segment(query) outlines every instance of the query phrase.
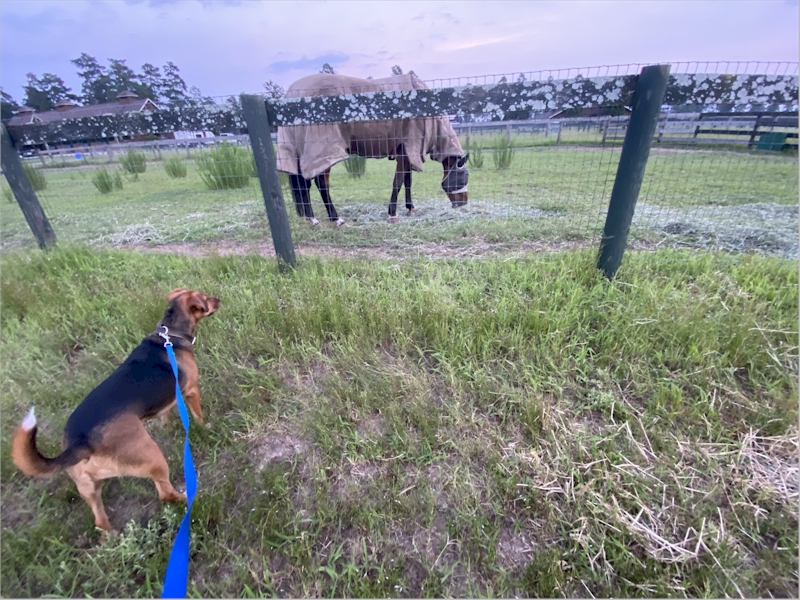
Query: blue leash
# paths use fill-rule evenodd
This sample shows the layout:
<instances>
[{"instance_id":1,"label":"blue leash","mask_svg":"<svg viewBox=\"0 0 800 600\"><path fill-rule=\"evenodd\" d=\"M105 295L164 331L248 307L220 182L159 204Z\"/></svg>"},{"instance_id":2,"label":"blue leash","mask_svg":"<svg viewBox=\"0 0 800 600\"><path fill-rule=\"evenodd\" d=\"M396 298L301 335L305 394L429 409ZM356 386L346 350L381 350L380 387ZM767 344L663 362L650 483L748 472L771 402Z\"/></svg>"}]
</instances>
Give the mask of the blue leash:
<instances>
[{"instance_id":1,"label":"blue leash","mask_svg":"<svg viewBox=\"0 0 800 600\"><path fill-rule=\"evenodd\" d=\"M187 590L191 510L197 487L197 479L189 439L189 416L180 389L178 377L178 369L167 326L162 326L166 332L158 334L165 340L165 347L176 380L176 398L178 410L186 433L184 445L184 470L187 498L187 509L176 536L167 566L162 594L162 598L184 598Z\"/></svg>"}]
</instances>

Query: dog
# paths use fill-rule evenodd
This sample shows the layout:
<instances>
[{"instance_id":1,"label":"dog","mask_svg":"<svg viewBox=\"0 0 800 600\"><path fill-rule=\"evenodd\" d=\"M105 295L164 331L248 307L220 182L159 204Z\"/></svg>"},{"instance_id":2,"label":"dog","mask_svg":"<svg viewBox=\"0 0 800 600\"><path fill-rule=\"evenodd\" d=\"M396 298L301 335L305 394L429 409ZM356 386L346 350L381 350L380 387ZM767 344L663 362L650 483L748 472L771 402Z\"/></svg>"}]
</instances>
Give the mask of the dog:
<instances>
[{"instance_id":1,"label":"dog","mask_svg":"<svg viewBox=\"0 0 800 600\"><path fill-rule=\"evenodd\" d=\"M180 288L172 291L166 297L169 304L155 331L146 337L114 372L88 395L70 416L65 427L61 454L53 458L44 457L36 447L36 421L32 407L15 432L11 448L12 461L26 475L43 478L65 470L75 482L79 492L93 511L96 526L106 531L113 531L104 507L101 495L103 480L126 475L153 479L161 501L178 502L186 500L186 495L177 491L170 482L168 465L159 447L145 429L143 421L160 415L163 419L176 402L175 379L165 346L168 337L172 344L178 367L180 388L190 412L199 423L204 424L198 382L198 371L193 352L194 334L199 321L217 311L221 300L195 291Z\"/></svg>"}]
</instances>

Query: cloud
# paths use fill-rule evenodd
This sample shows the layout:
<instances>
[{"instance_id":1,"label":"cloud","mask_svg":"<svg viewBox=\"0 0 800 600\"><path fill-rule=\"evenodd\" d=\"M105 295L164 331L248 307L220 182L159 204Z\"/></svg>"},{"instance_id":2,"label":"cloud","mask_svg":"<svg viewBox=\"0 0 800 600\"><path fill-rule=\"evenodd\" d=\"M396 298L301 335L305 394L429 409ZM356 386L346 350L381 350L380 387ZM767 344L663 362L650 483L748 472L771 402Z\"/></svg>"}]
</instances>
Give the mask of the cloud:
<instances>
[{"instance_id":1,"label":"cloud","mask_svg":"<svg viewBox=\"0 0 800 600\"><path fill-rule=\"evenodd\" d=\"M284 60L271 63L265 67L267 72L279 74L297 70L301 71L314 70L319 70L326 62L335 68L336 66L347 62L350 58L347 54L335 52L329 52L329 53L317 56L313 58L308 58L304 55L301 59L293 60Z\"/></svg>"},{"instance_id":2,"label":"cloud","mask_svg":"<svg viewBox=\"0 0 800 600\"><path fill-rule=\"evenodd\" d=\"M498 44L516 40L523 36L523 34L515 34L488 38L468 39L454 41L440 44L433 49L438 52L453 52Z\"/></svg>"}]
</instances>

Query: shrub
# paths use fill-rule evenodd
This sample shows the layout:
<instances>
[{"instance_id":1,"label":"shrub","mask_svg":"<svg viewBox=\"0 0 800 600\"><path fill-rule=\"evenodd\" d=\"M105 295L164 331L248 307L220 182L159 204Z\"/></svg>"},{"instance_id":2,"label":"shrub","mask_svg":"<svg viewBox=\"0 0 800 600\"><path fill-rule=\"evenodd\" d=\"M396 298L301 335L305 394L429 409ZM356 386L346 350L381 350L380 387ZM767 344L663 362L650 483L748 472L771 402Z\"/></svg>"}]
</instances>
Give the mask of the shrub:
<instances>
[{"instance_id":1,"label":"shrub","mask_svg":"<svg viewBox=\"0 0 800 600\"><path fill-rule=\"evenodd\" d=\"M144 154L129 150L126 154L121 157L120 161L123 169L128 173L136 177L140 174L145 172L146 168L146 159Z\"/></svg>"},{"instance_id":2,"label":"shrub","mask_svg":"<svg viewBox=\"0 0 800 600\"><path fill-rule=\"evenodd\" d=\"M196 161L202 181L212 190L216 190L242 188L248 186L255 167L253 154L249 150L223 142L220 146L202 153L197 157Z\"/></svg>"},{"instance_id":3,"label":"shrub","mask_svg":"<svg viewBox=\"0 0 800 600\"><path fill-rule=\"evenodd\" d=\"M104 168L96 169L92 176L92 182L101 194L108 194L115 190L122 190L123 185L122 180L119 170L115 170L111 172Z\"/></svg>"},{"instance_id":4,"label":"shrub","mask_svg":"<svg viewBox=\"0 0 800 600\"><path fill-rule=\"evenodd\" d=\"M185 178L187 174L187 168L180 157L172 157L165 160L164 165L167 175L171 178Z\"/></svg>"},{"instance_id":5,"label":"shrub","mask_svg":"<svg viewBox=\"0 0 800 600\"><path fill-rule=\"evenodd\" d=\"M493 159L496 169L500 170L509 168L513 160L515 152L514 143L504 136L501 136L495 144L493 152Z\"/></svg>"},{"instance_id":6,"label":"shrub","mask_svg":"<svg viewBox=\"0 0 800 600\"><path fill-rule=\"evenodd\" d=\"M47 185L46 179L44 173L40 170L28 164L23 164L23 169L35 192L38 192L46 189Z\"/></svg>"},{"instance_id":7,"label":"shrub","mask_svg":"<svg viewBox=\"0 0 800 600\"><path fill-rule=\"evenodd\" d=\"M360 178L366 172L366 158L356 154L350 154L344 163L346 171L350 177Z\"/></svg>"}]
</instances>

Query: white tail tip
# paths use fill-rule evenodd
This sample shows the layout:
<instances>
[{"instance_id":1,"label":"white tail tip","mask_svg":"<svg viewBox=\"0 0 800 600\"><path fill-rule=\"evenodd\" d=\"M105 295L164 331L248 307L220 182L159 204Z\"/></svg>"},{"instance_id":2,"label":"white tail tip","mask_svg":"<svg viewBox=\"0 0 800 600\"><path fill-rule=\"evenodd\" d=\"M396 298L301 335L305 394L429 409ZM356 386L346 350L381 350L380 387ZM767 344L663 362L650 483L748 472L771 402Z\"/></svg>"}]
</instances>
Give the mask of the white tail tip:
<instances>
[{"instance_id":1,"label":"white tail tip","mask_svg":"<svg viewBox=\"0 0 800 600\"><path fill-rule=\"evenodd\" d=\"M36 420L33 406L28 412L22 422L21 426L24 430L29 431L33 429L36 425Z\"/></svg>"}]
</instances>

